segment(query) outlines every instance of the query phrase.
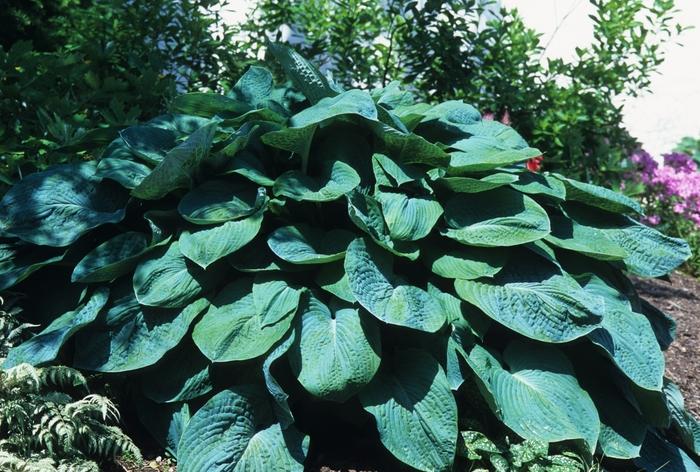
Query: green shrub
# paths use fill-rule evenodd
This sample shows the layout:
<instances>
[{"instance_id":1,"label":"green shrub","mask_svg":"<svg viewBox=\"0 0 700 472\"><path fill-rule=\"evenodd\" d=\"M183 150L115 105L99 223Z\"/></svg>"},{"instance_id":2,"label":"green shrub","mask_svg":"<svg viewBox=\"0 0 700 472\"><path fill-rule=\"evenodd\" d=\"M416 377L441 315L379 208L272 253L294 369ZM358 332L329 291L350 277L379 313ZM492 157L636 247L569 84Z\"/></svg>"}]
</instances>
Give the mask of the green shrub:
<instances>
[{"instance_id":1,"label":"green shrub","mask_svg":"<svg viewBox=\"0 0 700 472\"><path fill-rule=\"evenodd\" d=\"M94 1L65 0L47 9L58 9L53 18L44 20L33 35L0 48L0 115L4 118L0 124L0 180L8 184L26 174L56 163L78 161L92 158L94 150L116 138L118 130L161 112L178 90L222 90L228 82L228 75L238 76L242 71L243 64L235 47L231 45L231 32L221 21L215 0L138 0L127 2L120 0ZM39 17L34 1L16 5L4 13L19 18L26 16Z\"/></svg>"},{"instance_id":2,"label":"green shrub","mask_svg":"<svg viewBox=\"0 0 700 472\"><path fill-rule=\"evenodd\" d=\"M498 9L488 0L393 1L358 0L291 2L260 0L255 11L241 28L246 35L249 54L259 54L268 36L286 26L296 33L289 39L303 55L313 58L346 87L367 87L386 86L390 79L398 79L414 89L420 98L430 101L463 100L500 118L507 114L513 126L532 145L545 153L545 168L587 181L616 184L636 143L622 123L622 100L648 89L651 78L664 58L662 44L676 37L683 29L674 19L676 12L673 0L589 0L593 7L593 40L587 45L580 45L573 60L541 60L547 48L536 31L527 26L516 10Z\"/></svg>"},{"instance_id":3,"label":"green shrub","mask_svg":"<svg viewBox=\"0 0 700 472\"><path fill-rule=\"evenodd\" d=\"M350 424L370 427L394 458L421 471L450 470L453 463L492 461L491 456L474 457L474 430L491 437L522 438L521 452L543 466L573 456L556 453L560 445L590 463L595 452L605 461L630 460L650 471L670 461L671 470L697 471L698 423L686 413L677 388L665 380L663 351L673 339L673 320L638 298L625 273L654 278L672 270L689 257L687 244L636 222L640 205L616 192L554 174L528 172L524 163L539 154L512 129L496 121L484 121L475 108L455 100L433 105L417 103L395 84L369 92L354 89L342 92L292 50L271 46L310 103L292 114L285 89L275 89L268 70L251 67L228 95L190 93L172 100L171 113L125 130L105 150L99 161L58 166L24 178L0 201L0 220L8 249L1 289L14 285L40 308L26 310L50 325L8 354L7 367L26 362L40 366L59 362L125 379L144 424L177 457L179 472L238 470L302 470L310 442L318 439L312 423L330 421L335 432ZM523 465L526 457L496 444L494 453ZM59 307L76 298L66 314Z\"/></svg>"}]
</instances>

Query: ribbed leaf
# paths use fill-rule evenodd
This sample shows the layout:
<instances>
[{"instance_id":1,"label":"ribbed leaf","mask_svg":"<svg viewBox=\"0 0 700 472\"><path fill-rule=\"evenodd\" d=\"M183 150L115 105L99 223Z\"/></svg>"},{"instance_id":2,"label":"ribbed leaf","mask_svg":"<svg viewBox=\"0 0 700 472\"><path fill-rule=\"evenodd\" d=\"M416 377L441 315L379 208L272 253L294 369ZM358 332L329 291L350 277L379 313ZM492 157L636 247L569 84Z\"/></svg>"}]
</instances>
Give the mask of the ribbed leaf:
<instances>
[{"instance_id":1,"label":"ribbed leaf","mask_svg":"<svg viewBox=\"0 0 700 472\"><path fill-rule=\"evenodd\" d=\"M567 178L558 174L554 174L555 177L563 182L566 188L566 196L567 200L580 202L590 206L617 213L634 213L641 214L642 210L640 204L636 201L622 194L603 187Z\"/></svg>"},{"instance_id":2,"label":"ribbed leaf","mask_svg":"<svg viewBox=\"0 0 700 472\"><path fill-rule=\"evenodd\" d=\"M149 175L144 178L139 185L132 190L132 195L138 198L148 200L156 200L162 198L172 191L179 188L189 188L193 186L195 174L208 155L218 124L215 120L192 133L186 140L170 150Z\"/></svg>"},{"instance_id":3,"label":"ribbed leaf","mask_svg":"<svg viewBox=\"0 0 700 472\"><path fill-rule=\"evenodd\" d=\"M74 333L93 322L100 311L105 305L108 299L109 291L105 286L97 289L88 301L75 310L65 313L54 320L37 335L10 350L2 366L5 370L23 363L27 363L36 366L40 366L54 361L57 357L61 348Z\"/></svg>"},{"instance_id":4,"label":"ribbed leaf","mask_svg":"<svg viewBox=\"0 0 700 472\"><path fill-rule=\"evenodd\" d=\"M138 186L141 182L151 171L149 167L140 163L125 159L110 158L106 158L99 161L96 171L95 176L104 179L111 179L130 190Z\"/></svg>"},{"instance_id":5,"label":"ribbed leaf","mask_svg":"<svg viewBox=\"0 0 700 472\"><path fill-rule=\"evenodd\" d=\"M264 392L256 388L245 386L239 386L219 393L208 401L191 419L183 432L178 449L178 470L182 472L257 472L267 470L281 470L291 472L304 470L303 464L308 448L308 438L292 428L282 431L279 424L270 425L271 413L264 399Z\"/></svg>"},{"instance_id":6,"label":"ribbed leaf","mask_svg":"<svg viewBox=\"0 0 700 472\"><path fill-rule=\"evenodd\" d=\"M131 292L127 292L114 300L113 305L94 328L79 332L76 344L75 366L82 369L103 372L123 372L136 370L155 364L169 351L179 344L188 331L193 320L208 307L209 302L204 299L197 300L182 309L160 309L145 307L139 304Z\"/></svg>"},{"instance_id":7,"label":"ribbed leaf","mask_svg":"<svg viewBox=\"0 0 700 472\"><path fill-rule=\"evenodd\" d=\"M583 439L592 453L595 449L600 429L598 413L590 397L578 384L572 367L567 358L556 347L529 343L517 340L511 343L503 353L503 363L483 347L476 345L471 349L466 360L480 380L494 412L505 424L523 438L551 442L573 439Z\"/></svg>"},{"instance_id":8,"label":"ribbed leaf","mask_svg":"<svg viewBox=\"0 0 700 472\"><path fill-rule=\"evenodd\" d=\"M154 366L154 370L145 371L141 378L141 386L145 396L158 403L168 403L186 401L200 397L210 392L213 388L209 373L210 361L202 355L192 343L187 341L176 349L170 352Z\"/></svg>"},{"instance_id":9,"label":"ribbed leaf","mask_svg":"<svg viewBox=\"0 0 700 472\"><path fill-rule=\"evenodd\" d=\"M219 260L237 251L253 240L260 230L263 221L264 209L260 209L249 217L236 221L230 221L211 228L194 231L184 231L180 237L180 250L184 256L204 269Z\"/></svg>"},{"instance_id":10,"label":"ribbed leaf","mask_svg":"<svg viewBox=\"0 0 700 472\"><path fill-rule=\"evenodd\" d=\"M360 178L356 171L349 165L341 161L327 161L322 164L321 174L316 178L299 171L288 171L277 178L273 187L274 196L284 196L299 201L306 201L323 202L335 200L345 195L359 185Z\"/></svg>"},{"instance_id":11,"label":"ribbed leaf","mask_svg":"<svg viewBox=\"0 0 700 472\"><path fill-rule=\"evenodd\" d=\"M442 368L436 360L427 353L419 350L397 351L390 370L379 372L368 386L360 392L359 398L363 406L375 419L382 444L398 459L414 468L423 471L451 471L456 449L457 435L457 406Z\"/></svg>"},{"instance_id":12,"label":"ribbed leaf","mask_svg":"<svg viewBox=\"0 0 700 472\"><path fill-rule=\"evenodd\" d=\"M353 294L362 306L379 319L387 323L411 328L422 331L435 332L443 326L446 319L437 301L424 290L408 284L392 271L392 262L390 254L359 237L351 243L347 250L344 264L351 290Z\"/></svg>"},{"instance_id":13,"label":"ribbed leaf","mask_svg":"<svg viewBox=\"0 0 700 472\"><path fill-rule=\"evenodd\" d=\"M344 402L370 382L379 367L381 350L379 329L374 319L362 313L356 308L337 306L328 307L313 296L307 296L301 304L298 326L299 336L289 352L290 363L297 378L307 391L316 397L340 402Z\"/></svg>"},{"instance_id":14,"label":"ribbed leaf","mask_svg":"<svg viewBox=\"0 0 700 472\"><path fill-rule=\"evenodd\" d=\"M533 199L511 189L501 188L495 190L466 195L460 194L448 199L445 208L445 217L448 227L444 232L446 236L466 245L494 247L514 246L544 238L550 231L550 223L546 212Z\"/></svg>"},{"instance_id":15,"label":"ribbed leaf","mask_svg":"<svg viewBox=\"0 0 700 472\"><path fill-rule=\"evenodd\" d=\"M76 264L71 277L71 281L84 283L99 282L108 282L132 271L137 264L140 256L144 254L149 246L147 236L142 233L130 231L118 235L104 242L88 253Z\"/></svg>"},{"instance_id":16,"label":"ribbed leaf","mask_svg":"<svg viewBox=\"0 0 700 472\"><path fill-rule=\"evenodd\" d=\"M167 152L176 145L176 134L170 130L160 127L145 125L138 125L126 128L119 133L121 139L126 146L134 155L151 164L156 164L162 161ZM112 156L111 152L102 157ZM116 147L112 149L116 150Z\"/></svg>"},{"instance_id":17,"label":"ribbed leaf","mask_svg":"<svg viewBox=\"0 0 700 472\"><path fill-rule=\"evenodd\" d=\"M286 261L295 264L321 264L336 261L343 258L348 245L356 236L351 232L337 229L326 232L306 225L280 227L268 236L268 246L277 256Z\"/></svg>"},{"instance_id":18,"label":"ribbed leaf","mask_svg":"<svg viewBox=\"0 0 700 472\"><path fill-rule=\"evenodd\" d=\"M627 252L627 256L623 261L630 272L645 277L657 277L665 275L675 269L690 257L691 253L688 245L684 240L667 236L626 216L603 212L573 204L567 204L564 211L575 223L602 231L607 237Z\"/></svg>"},{"instance_id":19,"label":"ribbed leaf","mask_svg":"<svg viewBox=\"0 0 700 472\"><path fill-rule=\"evenodd\" d=\"M133 281L134 290L139 303L149 306L173 308L185 306L197 297L209 282L214 279L215 274L205 272L187 259L181 252L179 243L176 241L171 243L165 252L161 251L157 252L139 264L134 272Z\"/></svg>"},{"instance_id":20,"label":"ribbed leaf","mask_svg":"<svg viewBox=\"0 0 700 472\"><path fill-rule=\"evenodd\" d=\"M455 280L455 287L459 296L478 307L491 318L505 326L527 337L545 342L558 343L567 342L590 333L600 325L603 312L601 299L584 291L572 277L560 271L556 266L546 264L533 255L514 256L503 270L492 279L469 280Z\"/></svg>"},{"instance_id":21,"label":"ribbed leaf","mask_svg":"<svg viewBox=\"0 0 700 472\"><path fill-rule=\"evenodd\" d=\"M210 308L195 326L192 336L199 349L213 362L227 362L237 360L253 359L264 354L288 332L293 319L294 310L279 317L279 310L273 317L279 319L271 324L265 324L265 317L268 313L258 312L253 294L253 279L239 278L222 289L213 302Z\"/></svg>"},{"instance_id":22,"label":"ribbed leaf","mask_svg":"<svg viewBox=\"0 0 700 472\"><path fill-rule=\"evenodd\" d=\"M189 222L202 225L221 223L246 217L252 214L260 208L265 200L265 191L245 182L235 182L219 180L210 180L188 192L180 201L178 208L179 213Z\"/></svg>"},{"instance_id":23,"label":"ribbed leaf","mask_svg":"<svg viewBox=\"0 0 700 472\"><path fill-rule=\"evenodd\" d=\"M633 312L629 301L617 290L598 277L591 275L587 275L579 280L586 291L599 298L603 304L603 315L601 326L588 335L589 339L595 344L603 349L612 360L628 378L644 389L658 391L662 388L664 369L664 356L657 342L649 321L643 315Z\"/></svg>"},{"instance_id":24,"label":"ribbed leaf","mask_svg":"<svg viewBox=\"0 0 700 472\"><path fill-rule=\"evenodd\" d=\"M116 186L100 184L98 179L94 176L96 168L94 161L74 164L59 165L45 171L29 175L13 186L4 196L0 202L0 232L17 237L32 244L59 247L68 246L91 229L109 223L117 223L124 219L126 199L126 195Z\"/></svg>"}]
</instances>

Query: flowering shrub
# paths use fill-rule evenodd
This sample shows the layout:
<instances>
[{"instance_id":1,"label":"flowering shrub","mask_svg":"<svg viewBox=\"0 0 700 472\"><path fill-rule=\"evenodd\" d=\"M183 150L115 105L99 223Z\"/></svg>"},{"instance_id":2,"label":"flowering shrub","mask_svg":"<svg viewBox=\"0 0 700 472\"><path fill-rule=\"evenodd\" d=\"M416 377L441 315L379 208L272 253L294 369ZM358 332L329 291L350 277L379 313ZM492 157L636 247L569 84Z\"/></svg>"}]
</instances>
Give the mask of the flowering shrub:
<instances>
[{"instance_id":1,"label":"flowering shrub","mask_svg":"<svg viewBox=\"0 0 700 472\"><path fill-rule=\"evenodd\" d=\"M639 151L631 156L631 160L637 167L639 172L630 176L633 183L641 184L644 190L641 199L646 212L643 222L657 227L667 232L687 239L693 247L700 247L700 174L697 163L688 154L676 152L663 155L663 165L652 158L650 154L644 151ZM696 255L688 263L687 268L694 274L700 274L700 259ZM694 255L699 251L693 250Z\"/></svg>"}]
</instances>

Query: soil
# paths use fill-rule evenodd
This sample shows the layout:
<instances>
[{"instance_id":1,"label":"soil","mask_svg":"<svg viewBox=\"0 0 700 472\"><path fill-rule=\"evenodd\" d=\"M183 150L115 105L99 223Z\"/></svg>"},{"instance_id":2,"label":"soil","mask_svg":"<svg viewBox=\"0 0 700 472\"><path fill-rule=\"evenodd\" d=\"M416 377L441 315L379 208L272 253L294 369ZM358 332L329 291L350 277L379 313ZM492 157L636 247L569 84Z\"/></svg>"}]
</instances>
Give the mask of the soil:
<instances>
[{"instance_id":1,"label":"soil","mask_svg":"<svg viewBox=\"0 0 700 472\"><path fill-rule=\"evenodd\" d=\"M700 418L700 315L700 281L694 278L681 273L673 273L668 282L660 279L635 279L634 283L639 295L675 319L677 324L675 340L665 353L666 361L666 374L674 383L678 384L685 398L685 406L696 418Z\"/></svg>"},{"instance_id":2,"label":"soil","mask_svg":"<svg viewBox=\"0 0 700 472\"><path fill-rule=\"evenodd\" d=\"M659 279L633 279L634 284L638 291L639 295L675 319L677 324L676 339L666 352L666 375L679 386L684 395L686 408L700 419L700 316L696 313L700 307L700 281L694 278L681 273L673 273L668 281ZM384 470L396 470L396 464L386 467L386 463L391 462L391 458L385 457L386 451L376 450L375 444L361 444L358 451L329 451L310 454L307 470L311 472L372 472ZM144 459L143 464L137 465L132 462L121 459L108 472L174 472L176 468L173 460L156 457Z\"/></svg>"}]
</instances>

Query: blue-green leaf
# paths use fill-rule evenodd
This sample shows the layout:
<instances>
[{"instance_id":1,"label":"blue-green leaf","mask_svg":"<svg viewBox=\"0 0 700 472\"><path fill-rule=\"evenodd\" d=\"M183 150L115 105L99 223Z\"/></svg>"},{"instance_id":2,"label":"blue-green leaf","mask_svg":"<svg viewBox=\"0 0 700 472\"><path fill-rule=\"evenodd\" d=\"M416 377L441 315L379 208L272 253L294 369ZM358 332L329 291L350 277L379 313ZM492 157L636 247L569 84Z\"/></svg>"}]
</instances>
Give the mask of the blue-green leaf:
<instances>
[{"instance_id":1,"label":"blue-green leaf","mask_svg":"<svg viewBox=\"0 0 700 472\"><path fill-rule=\"evenodd\" d=\"M541 239L550 233L550 224L548 216L544 209L531 198L516 191L504 188L494 190L472 194L458 194L448 200L445 207L445 217L448 227L444 232L445 236L467 245L493 247L514 246Z\"/></svg>"},{"instance_id":2,"label":"blue-green leaf","mask_svg":"<svg viewBox=\"0 0 700 472\"><path fill-rule=\"evenodd\" d=\"M355 308L339 306L328 307L315 297L311 295L304 298L300 310L298 329L299 334L289 353L290 364L298 380L307 391L316 397L328 400L343 402L358 392L372 379L380 364L381 345L379 329L374 319Z\"/></svg>"},{"instance_id":3,"label":"blue-green leaf","mask_svg":"<svg viewBox=\"0 0 700 472\"><path fill-rule=\"evenodd\" d=\"M347 247L354 238L354 234L348 231L337 229L326 232L306 225L284 226L272 232L268 238L268 246L277 256L286 261L295 264L321 264L343 259Z\"/></svg>"},{"instance_id":4,"label":"blue-green leaf","mask_svg":"<svg viewBox=\"0 0 700 472\"><path fill-rule=\"evenodd\" d=\"M348 247L344 264L352 293L362 306L379 319L387 323L411 328L422 331L435 332L444 325L446 318L437 301L424 290L409 284L393 272L391 256L370 242L358 237Z\"/></svg>"},{"instance_id":5,"label":"blue-green leaf","mask_svg":"<svg viewBox=\"0 0 700 472\"><path fill-rule=\"evenodd\" d=\"M134 290L139 303L149 306L172 308L185 306L198 296L215 274L206 272L189 261L181 252L179 242L174 241L163 254L161 250L139 264L134 272L133 281Z\"/></svg>"},{"instance_id":6,"label":"blue-green leaf","mask_svg":"<svg viewBox=\"0 0 700 472\"><path fill-rule=\"evenodd\" d=\"M36 366L43 365L54 361L57 357L61 348L74 333L93 322L108 300L109 291L105 286L97 289L88 301L75 310L67 312L57 318L38 334L18 346L11 349L2 367L7 369L23 363L27 363Z\"/></svg>"},{"instance_id":7,"label":"blue-green leaf","mask_svg":"<svg viewBox=\"0 0 700 472\"><path fill-rule=\"evenodd\" d=\"M140 184L132 190L132 195L138 198L148 200L158 200L172 191L179 188L191 188L194 183L194 178L200 167L207 157L218 125L218 121L212 121L191 134L187 139L170 150L150 174L143 179Z\"/></svg>"},{"instance_id":8,"label":"blue-green leaf","mask_svg":"<svg viewBox=\"0 0 700 472\"><path fill-rule=\"evenodd\" d=\"M88 231L101 225L120 222L124 217L125 212L126 196L117 186L104 185L94 176L96 168L94 161L55 166L46 171L29 175L13 186L5 195L0 203L0 231L5 234L15 236L29 243L57 247L63 247L71 244Z\"/></svg>"},{"instance_id":9,"label":"blue-green leaf","mask_svg":"<svg viewBox=\"0 0 700 472\"><path fill-rule=\"evenodd\" d=\"M527 337L545 342L558 343L567 342L588 334L599 326L604 312L601 299L583 290L576 280L556 267L539 260L534 256L523 254L518 257L513 257L503 270L492 279L466 280L455 280L455 287L459 297L475 305L491 318L505 326Z\"/></svg>"},{"instance_id":10,"label":"blue-green leaf","mask_svg":"<svg viewBox=\"0 0 700 472\"><path fill-rule=\"evenodd\" d=\"M182 309L158 309L141 306L132 293L128 292L115 300L113 305L93 329L81 331L78 336L74 365L82 369L103 372L123 372L136 370L155 364L168 352L177 346L187 333L193 320L208 307L209 301L200 298Z\"/></svg>"},{"instance_id":11,"label":"blue-green leaf","mask_svg":"<svg viewBox=\"0 0 700 472\"><path fill-rule=\"evenodd\" d=\"M457 406L444 372L438 362L426 352L412 349L398 352L394 357L391 369L379 372L368 386L360 392L359 397L364 408L375 418L381 442L396 458L416 469L427 472L452 470L457 440Z\"/></svg>"},{"instance_id":12,"label":"blue-green leaf","mask_svg":"<svg viewBox=\"0 0 700 472\"><path fill-rule=\"evenodd\" d=\"M303 465L308 449L308 437L300 433L295 428L290 427L283 431L278 423L270 424L271 418L270 407L266 403L264 392L251 386L238 386L219 393L213 397L191 418L182 435L178 449L178 472L257 472L275 470L290 472L301 472L305 469Z\"/></svg>"},{"instance_id":13,"label":"blue-green leaf","mask_svg":"<svg viewBox=\"0 0 700 472\"><path fill-rule=\"evenodd\" d=\"M551 442L575 439L583 439L592 453L595 449L600 429L598 413L590 397L578 384L573 368L566 357L556 347L515 340L507 347L503 355L503 363L480 345L474 345L466 360L480 380L492 410L505 424L523 438Z\"/></svg>"}]
</instances>

